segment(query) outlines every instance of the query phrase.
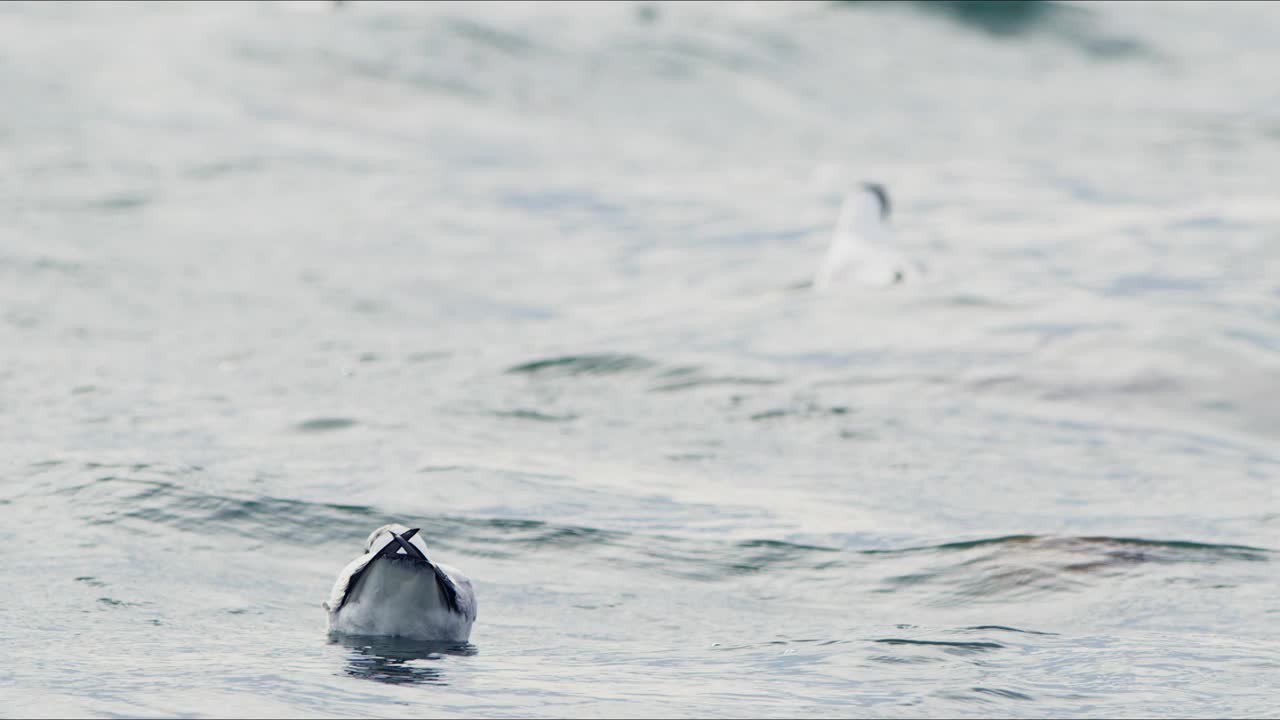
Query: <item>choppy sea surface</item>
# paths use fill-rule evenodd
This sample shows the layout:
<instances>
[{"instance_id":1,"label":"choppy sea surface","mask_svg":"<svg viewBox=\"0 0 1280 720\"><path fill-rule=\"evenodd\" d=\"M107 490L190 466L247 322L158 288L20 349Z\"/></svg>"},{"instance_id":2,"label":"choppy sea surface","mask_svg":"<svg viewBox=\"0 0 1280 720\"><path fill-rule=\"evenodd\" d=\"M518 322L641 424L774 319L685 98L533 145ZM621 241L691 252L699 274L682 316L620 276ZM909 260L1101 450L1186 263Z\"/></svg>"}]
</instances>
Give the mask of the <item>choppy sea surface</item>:
<instances>
[{"instance_id":1,"label":"choppy sea surface","mask_svg":"<svg viewBox=\"0 0 1280 720\"><path fill-rule=\"evenodd\" d=\"M0 3L0 479L0 716L755 716L1274 717L1280 714L1280 51L1280 8L1270 3L403 4L399 3ZM467 571L479 592L479 622L465 647L327 636L321 601L371 529L392 520L421 528L436 558ZM924 282L820 296L804 286L827 245L843 190L867 179L889 187L901 247L928 267Z\"/></svg>"}]
</instances>

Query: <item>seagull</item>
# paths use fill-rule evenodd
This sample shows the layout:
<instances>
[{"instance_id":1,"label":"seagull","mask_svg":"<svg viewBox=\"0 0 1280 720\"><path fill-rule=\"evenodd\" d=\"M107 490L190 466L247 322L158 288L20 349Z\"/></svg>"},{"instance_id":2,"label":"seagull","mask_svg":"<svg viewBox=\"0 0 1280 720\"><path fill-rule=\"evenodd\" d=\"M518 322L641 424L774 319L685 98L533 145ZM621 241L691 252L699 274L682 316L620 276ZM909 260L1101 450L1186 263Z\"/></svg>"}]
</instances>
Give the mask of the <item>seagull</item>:
<instances>
[{"instance_id":1,"label":"seagull","mask_svg":"<svg viewBox=\"0 0 1280 720\"><path fill-rule=\"evenodd\" d=\"M366 541L364 554L351 561L339 574L324 608L328 611L328 628L330 633L350 635L392 636L425 641L467 643L477 612L476 598L470 580L458 570L429 560L426 555L426 545L416 528L409 529L400 524L389 524L374 530Z\"/></svg>"},{"instance_id":2,"label":"seagull","mask_svg":"<svg viewBox=\"0 0 1280 720\"><path fill-rule=\"evenodd\" d=\"M893 233L888 223L891 209L888 193L884 186L876 183L864 183L860 189L847 195L843 202L831 244L816 273L812 284L815 291L825 292L852 285L877 286L881 287L904 282L918 274L918 270L893 248Z\"/></svg>"}]
</instances>

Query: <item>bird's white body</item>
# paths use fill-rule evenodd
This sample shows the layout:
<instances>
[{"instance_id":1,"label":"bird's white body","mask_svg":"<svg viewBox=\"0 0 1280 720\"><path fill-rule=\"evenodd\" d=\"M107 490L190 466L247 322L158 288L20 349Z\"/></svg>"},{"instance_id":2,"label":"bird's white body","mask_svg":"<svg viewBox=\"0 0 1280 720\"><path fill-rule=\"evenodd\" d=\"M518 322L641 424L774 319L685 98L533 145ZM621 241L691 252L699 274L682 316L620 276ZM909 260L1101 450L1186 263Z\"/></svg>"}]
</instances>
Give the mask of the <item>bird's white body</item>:
<instances>
[{"instance_id":1,"label":"bird's white body","mask_svg":"<svg viewBox=\"0 0 1280 720\"><path fill-rule=\"evenodd\" d=\"M853 286L882 287L911 280L919 273L918 269L893 247L893 234L888 222L888 200L882 189L874 190L869 188L851 193L844 199L830 246L814 276L813 287L816 291L827 292Z\"/></svg>"},{"instance_id":2,"label":"bird's white body","mask_svg":"<svg viewBox=\"0 0 1280 720\"><path fill-rule=\"evenodd\" d=\"M348 564L339 575L326 604L329 632L353 635L395 636L425 641L467 642L478 610L471 581L458 570L426 559L426 546L422 538L400 525L388 525L375 530L368 539L365 553ZM401 542L412 544L420 553L405 552Z\"/></svg>"}]
</instances>

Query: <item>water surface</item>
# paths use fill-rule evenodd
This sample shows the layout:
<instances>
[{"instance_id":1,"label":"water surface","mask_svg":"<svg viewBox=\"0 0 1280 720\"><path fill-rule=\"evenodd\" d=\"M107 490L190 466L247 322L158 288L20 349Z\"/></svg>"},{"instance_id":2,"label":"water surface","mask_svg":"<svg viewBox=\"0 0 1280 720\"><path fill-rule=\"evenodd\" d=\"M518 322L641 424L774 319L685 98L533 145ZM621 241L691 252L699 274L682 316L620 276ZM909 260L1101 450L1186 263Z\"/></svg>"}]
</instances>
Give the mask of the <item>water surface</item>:
<instances>
[{"instance_id":1,"label":"water surface","mask_svg":"<svg viewBox=\"0 0 1280 720\"><path fill-rule=\"evenodd\" d=\"M0 19L0 541L9 602L0 604L0 713L9 716L1273 716L1280 713L1280 504L1280 285L1277 281L1280 97L1274 83L1280 16L1272 4L1065 4L878 3L511 5L306 3L3 4ZM321 601L371 529L391 520L421 528L436 557L472 575L481 607L470 644L458 647L325 635ZM929 266L928 282L820 298L804 287L826 245L843 188L865 178L890 187L902 248Z\"/></svg>"}]
</instances>

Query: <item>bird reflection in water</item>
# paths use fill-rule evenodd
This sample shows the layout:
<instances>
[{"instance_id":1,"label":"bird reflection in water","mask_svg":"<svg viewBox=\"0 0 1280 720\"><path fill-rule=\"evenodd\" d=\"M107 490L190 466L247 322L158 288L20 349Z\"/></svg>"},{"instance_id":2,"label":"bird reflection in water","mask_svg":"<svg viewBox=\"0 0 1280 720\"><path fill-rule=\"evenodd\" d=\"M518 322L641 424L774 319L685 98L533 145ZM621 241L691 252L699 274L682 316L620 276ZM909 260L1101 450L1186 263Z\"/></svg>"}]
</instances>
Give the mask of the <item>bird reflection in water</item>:
<instances>
[{"instance_id":1,"label":"bird reflection in water","mask_svg":"<svg viewBox=\"0 0 1280 720\"><path fill-rule=\"evenodd\" d=\"M448 656L471 656L476 654L476 648L468 643L425 642L398 638L332 635L329 642L342 645L348 650L345 660L344 672L348 675L390 684L447 684L444 672L444 664Z\"/></svg>"}]
</instances>

